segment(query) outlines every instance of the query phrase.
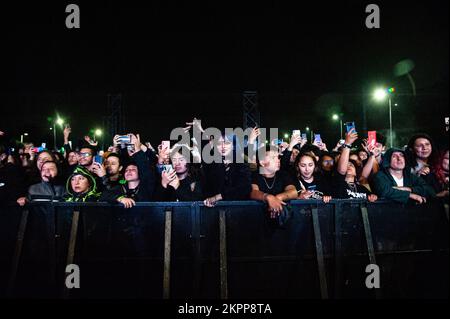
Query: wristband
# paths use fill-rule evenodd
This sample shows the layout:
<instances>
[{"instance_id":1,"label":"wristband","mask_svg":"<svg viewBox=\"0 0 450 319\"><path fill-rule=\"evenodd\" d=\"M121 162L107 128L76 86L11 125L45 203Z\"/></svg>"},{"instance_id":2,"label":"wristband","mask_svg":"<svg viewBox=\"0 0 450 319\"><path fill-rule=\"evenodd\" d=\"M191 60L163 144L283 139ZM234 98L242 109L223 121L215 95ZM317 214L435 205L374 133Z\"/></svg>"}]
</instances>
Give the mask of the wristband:
<instances>
[{"instance_id":1,"label":"wristband","mask_svg":"<svg viewBox=\"0 0 450 319\"><path fill-rule=\"evenodd\" d=\"M344 143L342 146L344 148L346 148L351 149L352 147L352 145Z\"/></svg>"}]
</instances>

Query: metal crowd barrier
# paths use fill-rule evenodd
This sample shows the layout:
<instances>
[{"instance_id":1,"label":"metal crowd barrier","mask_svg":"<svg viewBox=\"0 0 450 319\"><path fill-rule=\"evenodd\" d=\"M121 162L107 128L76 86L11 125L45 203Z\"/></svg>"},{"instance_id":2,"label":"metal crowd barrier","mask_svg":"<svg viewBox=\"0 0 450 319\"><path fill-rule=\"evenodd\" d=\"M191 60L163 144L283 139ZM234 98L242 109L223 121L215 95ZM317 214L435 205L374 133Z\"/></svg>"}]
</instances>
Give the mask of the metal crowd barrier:
<instances>
[{"instance_id":1,"label":"metal crowd barrier","mask_svg":"<svg viewBox=\"0 0 450 319\"><path fill-rule=\"evenodd\" d=\"M215 208L205 207L201 202L139 203L132 210L100 203L34 203L23 208L16 206L0 207L0 296L11 298L148 298L157 299L180 298L287 298L291 299L312 298L448 298L448 210L440 202L408 206L382 201L372 203L350 200L333 200L327 204L312 200L290 202L285 221L270 219L261 203L251 201L237 202L219 202ZM65 284L66 265L77 264L80 270L80 288L68 289ZM380 289L369 289L366 285L366 266L375 263L380 269Z\"/></svg>"}]
</instances>

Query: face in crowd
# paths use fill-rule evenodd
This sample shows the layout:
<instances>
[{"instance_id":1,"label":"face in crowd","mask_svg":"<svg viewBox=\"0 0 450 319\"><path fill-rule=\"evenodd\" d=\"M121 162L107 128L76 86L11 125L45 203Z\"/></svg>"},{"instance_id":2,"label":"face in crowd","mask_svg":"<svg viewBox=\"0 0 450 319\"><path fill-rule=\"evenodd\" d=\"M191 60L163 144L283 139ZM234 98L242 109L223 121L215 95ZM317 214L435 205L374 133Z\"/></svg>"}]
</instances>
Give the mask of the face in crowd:
<instances>
[{"instance_id":1,"label":"face in crowd","mask_svg":"<svg viewBox=\"0 0 450 319\"><path fill-rule=\"evenodd\" d=\"M128 182L134 182L139 181L138 167L135 165L128 165L125 170L124 175L125 180Z\"/></svg>"},{"instance_id":2,"label":"face in crowd","mask_svg":"<svg viewBox=\"0 0 450 319\"><path fill-rule=\"evenodd\" d=\"M327 155L324 155L322 158L321 163L321 167L323 171L330 172L333 170L334 165L334 161L332 157Z\"/></svg>"},{"instance_id":3,"label":"face in crowd","mask_svg":"<svg viewBox=\"0 0 450 319\"><path fill-rule=\"evenodd\" d=\"M401 152L394 152L391 157L390 165L391 169L396 170L403 170L405 167L405 158L403 153Z\"/></svg>"},{"instance_id":4,"label":"face in crowd","mask_svg":"<svg viewBox=\"0 0 450 319\"><path fill-rule=\"evenodd\" d=\"M422 160L427 160L430 156L432 152L432 147L431 143L428 139L424 138L417 138L414 143L413 148L414 154L415 152L416 157Z\"/></svg>"},{"instance_id":5,"label":"face in crowd","mask_svg":"<svg viewBox=\"0 0 450 319\"><path fill-rule=\"evenodd\" d=\"M45 162L42 164L41 171L41 177L42 181L46 182L50 182L53 179L58 175L58 171L56 163L52 162Z\"/></svg>"},{"instance_id":6,"label":"face in crowd","mask_svg":"<svg viewBox=\"0 0 450 319\"><path fill-rule=\"evenodd\" d=\"M263 161L261 161L261 166L260 173L265 174L275 174L280 168L281 163L279 157L279 153L276 151L271 150L266 152L265 151L265 156Z\"/></svg>"},{"instance_id":7,"label":"face in crowd","mask_svg":"<svg viewBox=\"0 0 450 319\"><path fill-rule=\"evenodd\" d=\"M53 158L50 153L45 151L46 152L41 152L38 157L36 163L37 161L37 167L39 171L41 171L43 163L50 161L53 161Z\"/></svg>"},{"instance_id":8,"label":"face in crowd","mask_svg":"<svg viewBox=\"0 0 450 319\"><path fill-rule=\"evenodd\" d=\"M367 160L368 156L366 152L364 151L360 151L359 150L358 155L361 161L363 161Z\"/></svg>"},{"instance_id":9,"label":"face in crowd","mask_svg":"<svg viewBox=\"0 0 450 319\"><path fill-rule=\"evenodd\" d=\"M226 157L230 156L231 153L233 149L233 142L228 139L228 137L221 136L218 140L217 143L217 147L219 152L221 156Z\"/></svg>"},{"instance_id":10,"label":"face in crowd","mask_svg":"<svg viewBox=\"0 0 450 319\"><path fill-rule=\"evenodd\" d=\"M185 157L181 154L177 152L176 153L172 155L171 159L172 165L177 174L182 174L186 173L188 169L187 165L187 161Z\"/></svg>"},{"instance_id":11,"label":"face in crowd","mask_svg":"<svg viewBox=\"0 0 450 319\"><path fill-rule=\"evenodd\" d=\"M357 164L357 165L361 167L362 166L362 162L358 155L356 154L351 154L349 157L349 159L354 160Z\"/></svg>"},{"instance_id":12,"label":"face in crowd","mask_svg":"<svg viewBox=\"0 0 450 319\"><path fill-rule=\"evenodd\" d=\"M104 165L106 171L108 176L115 176L119 174L122 169L122 166L120 165L120 161L118 157L114 156L110 156L105 160Z\"/></svg>"},{"instance_id":13,"label":"face in crowd","mask_svg":"<svg viewBox=\"0 0 450 319\"><path fill-rule=\"evenodd\" d=\"M447 150L442 160L442 169L447 172L449 171L449 151Z\"/></svg>"},{"instance_id":14,"label":"face in crowd","mask_svg":"<svg viewBox=\"0 0 450 319\"><path fill-rule=\"evenodd\" d=\"M79 156L77 152L73 151L72 151L70 152L69 153L67 159L69 165L74 166L72 165L77 165L79 161Z\"/></svg>"},{"instance_id":15,"label":"face in crowd","mask_svg":"<svg viewBox=\"0 0 450 319\"><path fill-rule=\"evenodd\" d=\"M376 141L375 146L372 151L374 153L375 157L376 157L380 156L385 149L385 145L384 147L383 144L379 142L377 142Z\"/></svg>"},{"instance_id":16,"label":"face in crowd","mask_svg":"<svg viewBox=\"0 0 450 319\"><path fill-rule=\"evenodd\" d=\"M312 157L307 155L303 155L300 159L298 165L298 169L300 173L300 175L304 180L308 180L312 178L316 167L315 162Z\"/></svg>"},{"instance_id":17,"label":"face in crowd","mask_svg":"<svg viewBox=\"0 0 450 319\"><path fill-rule=\"evenodd\" d=\"M79 165L84 166L84 167L92 165L93 161L93 153L91 149L89 148L83 148L80 150L79 157Z\"/></svg>"},{"instance_id":18,"label":"face in crowd","mask_svg":"<svg viewBox=\"0 0 450 319\"><path fill-rule=\"evenodd\" d=\"M71 178L71 186L74 192L79 193L84 193L88 191L89 189L89 182L87 178L82 175L76 175Z\"/></svg>"},{"instance_id":19,"label":"face in crowd","mask_svg":"<svg viewBox=\"0 0 450 319\"><path fill-rule=\"evenodd\" d=\"M298 149L294 148L293 148L290 159L290 163L293 164L295 161L300 151Z\"/></svg>"},{"instance_id":20,"label":"face in crowd","mask_svg":"<svg viewBox=\"0 0 450 319\"><path fill-rule=\"evenodd\" d=\"M347 177L351 177L356 178L357 174L356 172L356 168L354 164L355 163L349 162L348 162L346 174Z\"/></svg>"}]
</instances>

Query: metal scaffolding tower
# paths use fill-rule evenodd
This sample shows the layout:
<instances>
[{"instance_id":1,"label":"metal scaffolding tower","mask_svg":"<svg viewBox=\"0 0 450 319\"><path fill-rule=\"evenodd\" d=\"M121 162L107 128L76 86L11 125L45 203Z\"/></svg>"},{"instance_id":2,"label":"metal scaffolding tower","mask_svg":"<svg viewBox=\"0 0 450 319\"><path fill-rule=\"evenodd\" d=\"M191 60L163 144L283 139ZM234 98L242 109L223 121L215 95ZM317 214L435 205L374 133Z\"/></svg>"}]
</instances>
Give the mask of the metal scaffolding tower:
<instances>
[{"instance_id":1,"label":"metal scaffolding tower","mask_svg":"<svg viewBox=\"0 0 450 319\"><path fill-rule=\"evenodd\" d=\"M257 126L260 127L260 113L258 107L258 95L257 91L244 91L242 96L243 98L243 128L244 130L249 127L253 127Z\"/></svg>"}]
</instances>

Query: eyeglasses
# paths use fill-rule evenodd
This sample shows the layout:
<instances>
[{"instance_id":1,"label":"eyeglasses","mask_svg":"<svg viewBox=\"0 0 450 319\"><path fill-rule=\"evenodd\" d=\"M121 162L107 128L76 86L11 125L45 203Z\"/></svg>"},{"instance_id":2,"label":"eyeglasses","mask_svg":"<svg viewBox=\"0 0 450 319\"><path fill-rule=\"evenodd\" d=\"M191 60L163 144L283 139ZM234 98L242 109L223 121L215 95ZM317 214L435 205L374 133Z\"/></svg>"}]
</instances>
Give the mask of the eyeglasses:
<instances>
[{"instance_id":1,"label":"eyeglasses","mask_svg":"<svg viewBox=\"0 0 450 319\"><path fill-rule=\"evenodd\" d=\"M78 154L82 157L88 157L92 156L92 154L87 152L81 152Z\"/></svg>"},{"instance_id":2,"label":"eyeglasses","mask_svg":"<svg viewBox=\"0 0 450 319\"><path fill-rule=\"evenodd\" d=\"M334 160L323 160L323 164L334 164Z\"/></svg>"}]
</instances>

